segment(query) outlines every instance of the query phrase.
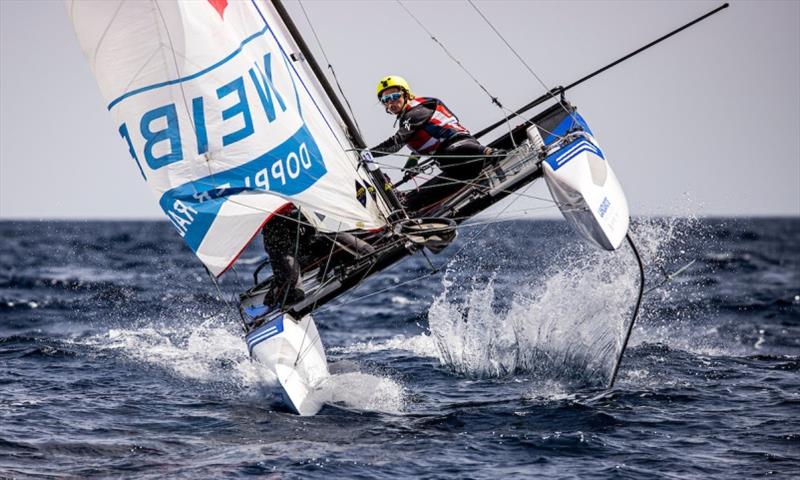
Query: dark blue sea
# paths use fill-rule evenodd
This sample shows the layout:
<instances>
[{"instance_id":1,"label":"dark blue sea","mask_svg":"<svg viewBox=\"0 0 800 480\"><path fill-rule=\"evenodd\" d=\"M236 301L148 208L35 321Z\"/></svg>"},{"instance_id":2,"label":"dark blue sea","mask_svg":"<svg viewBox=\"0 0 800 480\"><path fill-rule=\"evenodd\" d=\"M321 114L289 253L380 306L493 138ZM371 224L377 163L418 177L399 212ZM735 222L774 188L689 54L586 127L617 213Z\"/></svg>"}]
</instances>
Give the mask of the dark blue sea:
<instances>
[{"instance_id":1,"label":"dark blue sea","mask_svg":"<svg viewBox=\"0 0 800 480\"><path fill-rule=\"evenodd\" d=\"M168 222L0 222L0 478L427 478L612 478L719 479L800 477L800 219L634 219L631 231L645 263L648 289L614 388L605 389L638 293L638 267L628 246L610 254L583 245L562 221L518 221L465 225L455 245L430 259L442 271L432 276L426 259L419 254L378 275L315 314L334 376L324 386L331 403L314 417L297 417L276 401L274 377L249 358L232 298L251 283L251 271L264 255L256 244L246 251L240 265L221 280L221 295ZM662 286L666 276L693 262L686 270Z\"/></svg>"}]
</instances>

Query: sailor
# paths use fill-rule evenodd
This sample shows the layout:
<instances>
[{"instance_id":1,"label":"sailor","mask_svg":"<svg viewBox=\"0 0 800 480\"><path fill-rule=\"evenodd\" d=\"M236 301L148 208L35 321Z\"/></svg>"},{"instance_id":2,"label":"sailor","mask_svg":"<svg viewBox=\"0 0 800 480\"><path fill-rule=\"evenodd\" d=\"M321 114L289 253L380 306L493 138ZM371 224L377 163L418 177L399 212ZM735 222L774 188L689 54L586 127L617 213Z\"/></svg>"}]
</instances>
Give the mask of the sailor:
<instances>
[{"instance_id":1,"label":"sailor","mask_svg":"<svg viewBox=\"0 0 800 480\"><path fill-rule=\"evenodd\" d=\"M273 279L269 293L265 297L264 304L272 309L283 309L305 299L306 293L303 288L302 269L319 263L320 258L328 257L324 263L326 267L321 273L333 271L335 266L355 256L359 257L373 253L374 249L370 244L347 232L337 232L329 234L320 233L303 212L303 208L290 203L275 212L262 229L262 235L273 273Z\"/></svg>"},{"instance_id":2,"label":"sailor","mask_svg":"<svg viewBox=\"0 0 800 480\"><path fill-rule=\"evenodd\" d=\"M419 173L417 167L420 156L430 156L440 169L442 173L421 185L415 190L406 193L404 203L407 210L414 212L441 201L478 177L490 157L500 157L504 151L481 145L458 120L440 99L417 97L411 92L408 82L400 76L390 75L381 79L377 86L377 95L387 113L395 116L399 129L392 137L369 149L364 156L366 161L397 152L404 146L408 146L416 155L410 157L403 168L406 172L403 181L408 181Z\"/></svg>"},{"instance_id":3,"label":"sailor","mask_svg":"<svg viewBox=\"0 0 800 480\"><path fill-rule=\"evenodd\" d=\"M303 288L301 273L301 262L305 256L311 254L314 248L315 229L311 226L298 207L293 204L288 204L275 212L262 229L264 247L268 255L273 273L273 280L271 289L265 300L265 305L282 308L286 305L290 305L304 299L305 295Z\"/></svg>"}]
</instances>

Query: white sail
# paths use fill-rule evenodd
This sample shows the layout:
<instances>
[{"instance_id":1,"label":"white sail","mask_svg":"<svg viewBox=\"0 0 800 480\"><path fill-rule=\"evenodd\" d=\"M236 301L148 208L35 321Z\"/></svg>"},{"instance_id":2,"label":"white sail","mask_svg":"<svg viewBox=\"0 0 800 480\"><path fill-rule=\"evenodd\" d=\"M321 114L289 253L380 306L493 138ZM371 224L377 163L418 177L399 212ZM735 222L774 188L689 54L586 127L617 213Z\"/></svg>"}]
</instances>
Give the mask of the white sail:
<instances>
[{"instance_id":1,"label":"white sail","mask_svg":"<svg viewBox=\"0 0 800 480\"><path fill-rule=\"evenodd\" d=\"M108 0L101 2L67 0L67 7L81 46L119 131L141 173L157 197L160 205L191 249L215 275L223 274L272 214L290 201L300 206L322 231L381 228L385 223L386 207L373 195L363 195L368 176L357 171L357 155L333 109L271 4L260 1L197 0Z\"/></svg>"}]
</instances>

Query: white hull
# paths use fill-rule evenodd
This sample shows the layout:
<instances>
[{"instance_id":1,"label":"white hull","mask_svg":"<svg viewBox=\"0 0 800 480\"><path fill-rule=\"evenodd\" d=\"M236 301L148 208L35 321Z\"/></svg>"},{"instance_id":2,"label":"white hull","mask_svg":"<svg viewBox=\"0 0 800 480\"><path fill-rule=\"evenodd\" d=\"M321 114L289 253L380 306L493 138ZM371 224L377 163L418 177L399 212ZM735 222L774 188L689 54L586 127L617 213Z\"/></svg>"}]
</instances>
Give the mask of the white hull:
<instances>
[{"instance_id":1,"label":"white hull","mask_svg":"<svg viewBox=\"0 0 800 480\"><path fill-rule=\"evenodd\" d=\"M276 376L283 391L283 395L287 404L300 415L305 416L315 415L322 407L324 402L317 388L329 375L325 352L319 334L312 317L308 314L297 323L289 314L282 314L249 333L246 339L251 356L269 369Z\"/></svg>"},{"instance_id":2,"label":"white hull","mask_svg":"<svg viewBox=\"0 0 800 480\"><path fill-rule=\"evenodd\" d=\"M619 182L599 147L589 134L583 133L580 138L550 156L543 164L545 180L552 195L566 219L580 235L593 244L607 250L616 250L621 244L627 232L629 224L629 211L625 195Z\"/></svg>"}]
</instances>

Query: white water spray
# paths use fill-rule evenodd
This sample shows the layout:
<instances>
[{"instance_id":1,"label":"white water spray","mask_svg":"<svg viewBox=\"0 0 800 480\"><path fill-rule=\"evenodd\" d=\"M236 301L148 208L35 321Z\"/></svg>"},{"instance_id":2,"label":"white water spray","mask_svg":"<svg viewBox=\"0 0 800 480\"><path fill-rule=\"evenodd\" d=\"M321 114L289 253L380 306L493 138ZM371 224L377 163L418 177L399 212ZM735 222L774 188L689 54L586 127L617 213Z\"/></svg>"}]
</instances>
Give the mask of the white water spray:
<instances>
[{"instance_id":1,"label":"white water spray","mask_svg":"<svg viewBox=\"0 0 800 480\"><path fill-rule=\"evenodd\" d=\"M557 380L593 385L602 385L607 381L622 342L626 325L630 320L638 285L638 275L634 257L627 247L612 253L584 248L577 254L570 254L568 250L556 253L554 262L542 275L501 294L511 298L510 307L500 310L492 305L500 303L493 278L481 282L473 271L468 282L462 279L464 267L457 259L450 263L444 282L444 292L436 298L429 312L429 326L436 343L440 362L462 375L481 377L497 377L519 372L532 373L536 378ZM638 225L634 233L644 258L657 258L659 250L675 237L675 222L653 222ZM471 285L465 293L463 284Z\"/></svg>"}]
</instances>

